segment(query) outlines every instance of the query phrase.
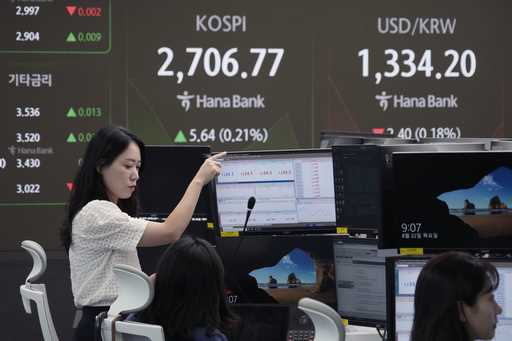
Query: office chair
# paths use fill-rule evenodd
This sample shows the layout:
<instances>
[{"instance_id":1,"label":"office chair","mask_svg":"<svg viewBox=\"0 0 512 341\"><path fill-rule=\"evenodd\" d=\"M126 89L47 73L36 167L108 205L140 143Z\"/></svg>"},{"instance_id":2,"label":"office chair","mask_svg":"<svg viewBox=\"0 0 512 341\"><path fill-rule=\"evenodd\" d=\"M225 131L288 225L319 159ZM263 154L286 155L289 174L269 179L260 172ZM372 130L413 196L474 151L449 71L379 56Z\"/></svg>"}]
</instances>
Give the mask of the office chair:
<instances>
[{"instance_id":1,"label":"office chair","mask_svg":"<svg viewBox=\"0 0 512 341\"><path fill-rule=\"evenodd\" d=\"M348 326L345 328L339 315L335 310L323 303L310 298L304 298L300 300L299 299L298 308L304 311L309 316L313 323L315 330L315 334L314 341L382 341L382 339L375 328L355 326Z\"/></svg>"},{"instance_id":2,"label":"office chair","mask_svg":"<svg viewBox=\"0 0 512 341\"><path fill-rule=\"evenodd\" d=\"M162 326L131 321L123 321L117 320L120 314L127 314L137 312L143 310L151 303L154 293L153 286L147 275L137 269L127 265L114 265L114 272L118 288L118 296L106 314L106 318L101 323L101 334L103 341L165 341L163 330Z\"/></svg>"},{"instance_id":3,"label":"office chair","mask_svg":"<svg viewBox=\"0 0 512 341\"><path fill-rule=\"evenodd\" d=\"M345 341L345 328L339 315L334 309L323 303L310 298L301 298L298 303L298 308L306 313L312 321L315 329L315 334L314 341Z\"/></svg>"},{"instance_id":4,"label":"office chair","mask_svg":"<svg viewBox=\"0 0 512 341\"><path fill-rule=\"evenodd\" d=\"M47 260L45 251L37 242L26 240L21 242L21 247L29 252L33 259L33 266L31 271L27 277L24 284L20 286L20 292L24 308L27 314L31 314L32 313L30 301L34 301L36 305L39 320L43 336L44 341L59 341L50 312L46 290L44 284L34 284L33 282L40 278L45 272L47 264Z\"/></svg>"}]
</instances>

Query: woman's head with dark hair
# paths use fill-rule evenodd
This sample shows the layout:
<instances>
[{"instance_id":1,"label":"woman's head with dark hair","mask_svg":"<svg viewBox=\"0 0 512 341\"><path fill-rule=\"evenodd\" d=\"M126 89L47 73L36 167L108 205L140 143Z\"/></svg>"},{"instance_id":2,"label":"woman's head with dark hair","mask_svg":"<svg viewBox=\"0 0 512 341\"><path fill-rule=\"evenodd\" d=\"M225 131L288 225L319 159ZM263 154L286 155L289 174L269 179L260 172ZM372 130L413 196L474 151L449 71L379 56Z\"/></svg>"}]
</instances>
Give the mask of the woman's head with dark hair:
<instances>
[{"instance_id":1,"label":"woman's head with dark hair","mask_svg":"<svg viewBox=\"0 0 512 341\"><path fill-rule=\"evenodd\" d=\"M61 234L61 238L66 249L70 247L72 232L72 222L76 214L89 202L93 200L109 200L116 203L123 211L131 215L135 215L137 211L137 197L135 193L136 185L144 160L144 144L139 138L124 128L120 127L108 126L97 131L87 146L81 165L74 179L74 184L67 209L67 214Z\"/></svg>"},{"instance_id":2,"label":"woman's head with dark hair","mask_svg":"<svg viewBox=\"0 0 512 341\"><path fill-rule=\"evenodd\" d=\"M220 258L212 245L200 238L184 236L170 246L161 257L157 268L155 286L155 294L151 305L139 315L141 321L156 324L163 326L167 338L174 340L187 340L191 338L192 330L197 327L206 328L207 333L212 333L215 329L224 330L231 321L231 315L226 304L224 290L224 269Z\"/></svg>"},{"instance_id":3,"label":"woman's head with dark hair","mask_svg":"<svg viewBox=\"0 0 512 341\"><path fill-rule=\"evenodd\" d=\"M493 293L499 285L499 275L495 267L491 264L473 257L469 254L458 252L448 252L432 258L421 271L416 284L414 304L415 309L411 341L465 341L479 339L490 339L494 337L497 320L497 315L501 314L501 308L494 299Z\"/></svg>"}]
</instances>

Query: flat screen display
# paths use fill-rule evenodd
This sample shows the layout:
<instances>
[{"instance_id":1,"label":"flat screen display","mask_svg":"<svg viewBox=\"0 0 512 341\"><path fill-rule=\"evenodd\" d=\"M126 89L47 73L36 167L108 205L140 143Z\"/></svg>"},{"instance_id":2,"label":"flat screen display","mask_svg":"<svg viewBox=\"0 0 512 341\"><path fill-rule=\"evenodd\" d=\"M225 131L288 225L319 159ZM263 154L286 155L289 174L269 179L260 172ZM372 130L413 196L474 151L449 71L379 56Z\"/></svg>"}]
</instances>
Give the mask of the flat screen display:
<instances>
[{"instance_id":1,"label":"flat screen display","mask_svg":"<svg viewBox=\"0 0 512 341\"><path fill-rule=\"evenodd\" d=\"M374 326L381 326L385 325L386 317L386 294L385 257L378 254L377 243L377 239L368 239L348 238L333 241L335 264L337 301L338 305L337 309L340 315L352 324Z\"/></svg>"},{"instance_id":2,"label":"flat screen display","mask_svg":"<svg viewBox=\"0 0 512 341\"><path fill-rule=\"evenodd\" d=\"M385 222L380 239L382 248L408 247L474 249L484 248L495 249L508 249L512 247L512 153L508 152L489 152L401 153L392 153L392 188L388 196L391 206L386 212Z\"/></svg>"},{"instance_id":3,"label":"flat screen display","mask_svg":"<svg viewBox=\"0 0 512 341\"><path fill-rule=\"evenodd\" d=\"M221 232L243 232L249 198L255 197L255 205L246 226L246 232L262 232L274 233L280 231L299 231L308 232L323 231L334 228L336 224L332 154L330 150L297 150L293 151L229 153L222 162L222 170L215 183L215 199L218 223Z\"/></svg>"},{"instance_id":4,"label":"flat screen display","mask_svg":"<svg viewBox=\"0 0 512 341\"><path fill-rule=\"evenodd\" d=\"M145 147L145 165L144 172L139 181L138 186L141 208L141 215L147 217L164 218L171 212L181 199L190 182L210 152L210 148L205 146L150 145ZM208 192L204 189L199 199L194 215L206 218L210 211Z\"/></svg>"},{"instance_id":5,"label":"flat screen display","mask_svg":"<svg viewBox=\"0 0 512 341\"><path fill-rule=\"evenodd\" d=\"M382 195L384 164L384 155L379 146L371 145L344 145L332 147L333 153L337 226L348 228L348 233L367 233L376 234L382 223Z\"/></svg>"}]
</instances>

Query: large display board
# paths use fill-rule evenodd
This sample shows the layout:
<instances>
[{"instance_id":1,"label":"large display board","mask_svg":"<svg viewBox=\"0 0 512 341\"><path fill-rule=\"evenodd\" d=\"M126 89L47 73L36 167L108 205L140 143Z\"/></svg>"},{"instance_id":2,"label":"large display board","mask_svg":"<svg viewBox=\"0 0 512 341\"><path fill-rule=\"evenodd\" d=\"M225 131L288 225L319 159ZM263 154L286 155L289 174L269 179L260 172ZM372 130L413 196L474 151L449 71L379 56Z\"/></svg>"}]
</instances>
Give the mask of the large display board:
<instances>
[{"instance_id":1,"label":"large display board","mask_svg":"<svg viewBox=\"0 0 512 341\"><path fill-rule=\"evenodd\" d=\"M0 2L0 109L3 115L0 138L0 181L3 191L0 201L0 212L8 224L18 226L0 241L0 249L15 249L21 238L35 238L51 249L58 248L57 233L73 177L86 144L98 128L110 123L127 126L149 144L191 143L212 145L213 150L308 148L317 146L321 129L395 134L403 138L505 136L511 131L505 117L511 110L505 100L511 77L505 62L510 54L510 44L505 38L511 27L505 20L511 6L503 0L477 1L458 0L439 6L430 1L416 2L393 0L382 4L367 0L285 1L172 1L156 0L143 5L138 1L102 0L13 0Z\"/></svg>"}]
</instances>

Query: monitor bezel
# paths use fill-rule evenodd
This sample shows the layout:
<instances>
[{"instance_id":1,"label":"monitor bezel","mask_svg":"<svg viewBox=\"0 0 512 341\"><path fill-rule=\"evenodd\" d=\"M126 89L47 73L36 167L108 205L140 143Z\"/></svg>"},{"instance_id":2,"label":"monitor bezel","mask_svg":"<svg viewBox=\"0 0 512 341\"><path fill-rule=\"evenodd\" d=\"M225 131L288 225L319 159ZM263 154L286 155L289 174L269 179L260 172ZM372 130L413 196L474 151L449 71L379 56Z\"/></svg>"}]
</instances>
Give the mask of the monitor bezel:
<instances>
[{"instance_id":1,"label":"monitor bezel","mask_svg":"<svg viewBox=\"0 0 512 341\"><path fill-rule=\"evenodd\" d=\"M295 227L291 226L281 227L252 227L244 231L227 231L227 234L232 237L232 232L235 232L236 236L251 235L292 235L297 234L301 235L314 234L331 234L336 232L336 222L331 226L321 226L309 227L303 226ZM233 156L242 158L246 156L256 156L260 155L263 157L284 155L283 156L291 155L312 154L320 154L332 157L332 152L331 148L320 148L318 149L298 149L276 150L265 150L243 151L228 152L227 157ZM214 227L217 236L222 237L226 236L220 225L217 201L217 193L216 189L217 183L217 178L211 182L209 189L210 195L210 204ZM333 175L333 188L334 186L334 173Z\"/></svg>"}]
</instances>

